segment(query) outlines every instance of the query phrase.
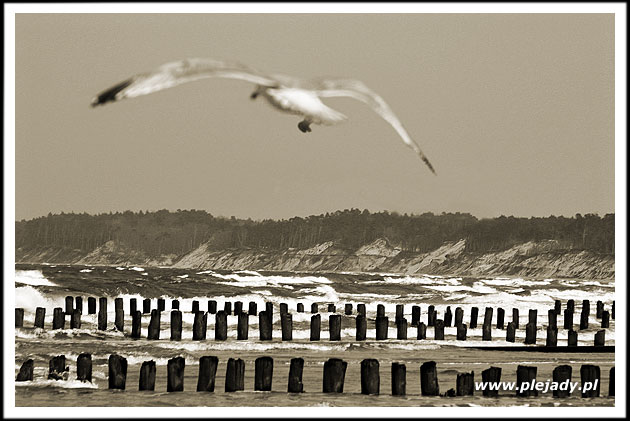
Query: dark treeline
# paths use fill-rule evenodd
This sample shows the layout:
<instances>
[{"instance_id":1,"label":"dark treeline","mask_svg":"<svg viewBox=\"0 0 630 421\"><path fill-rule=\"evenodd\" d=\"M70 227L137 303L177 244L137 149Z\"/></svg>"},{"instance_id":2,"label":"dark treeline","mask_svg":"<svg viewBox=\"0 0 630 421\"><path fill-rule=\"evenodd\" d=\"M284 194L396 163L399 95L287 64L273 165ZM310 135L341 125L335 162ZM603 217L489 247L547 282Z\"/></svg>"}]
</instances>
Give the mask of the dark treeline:
<instances>
[{"instance_id":1,"label":"dark treeline","mask_svg":"<svg viewBox=\"0 0 630 421\"><path fill-rule=\"evenodd\" d=\"M587 250L602 253L614 253L614 214L606 214L603 218L595 214L577 215L573 217L533 217L529 218L505 217L479 219L467 213L452 213L411 215L386 212L371 213L366 210L352 209L303 218L297 217L286 220L268 220L256 221L213 216L205 211L193 210L109 213L96 215L64 213L16 222L16 247L30 249L43 246L64 247L89 251L111 240L151 255L174 254L181 255L208 241L212 249L253 247L271 249L306 248L328 241L334 241L341 246L354 249L380 238L385 238L392 244L406 251L425 252L436 249L446 241L466 240L466 250L473 252L499 251L527 241L556 240L560 249Z\"/></svg>"}]
</instances>

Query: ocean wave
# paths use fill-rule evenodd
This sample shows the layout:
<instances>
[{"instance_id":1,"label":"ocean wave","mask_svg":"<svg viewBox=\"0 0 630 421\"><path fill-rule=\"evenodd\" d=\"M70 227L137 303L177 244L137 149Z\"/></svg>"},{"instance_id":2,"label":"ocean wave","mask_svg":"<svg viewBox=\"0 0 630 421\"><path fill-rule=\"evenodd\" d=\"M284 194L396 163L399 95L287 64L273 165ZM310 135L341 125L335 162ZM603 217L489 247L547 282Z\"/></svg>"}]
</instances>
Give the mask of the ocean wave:
<instances>
[{"instance_id":1,"label":"ocean wave","mask_svg":"<svg viewBox=\"0 0 630 421\"><path fill-rule=\"evenodd\" d=\"M94 383L87 382L76 380L59 380L38 379L30 381L15 381L15 387L52 387L73 389L82 388L92 389L96 389L99 387Z\"/></svg>"},{"instance_id":2,"label":"ocean wave","mask_svg":"<svg viewBox=\"0 0 630 421\"><path fill-rule=\"evenodd\" d=\"M43 275L42 271L38 270L15 270L15 283L18 283L26 285L41 286L58 286L58 285L50 281Z\"/></svg>"}]
</instances>

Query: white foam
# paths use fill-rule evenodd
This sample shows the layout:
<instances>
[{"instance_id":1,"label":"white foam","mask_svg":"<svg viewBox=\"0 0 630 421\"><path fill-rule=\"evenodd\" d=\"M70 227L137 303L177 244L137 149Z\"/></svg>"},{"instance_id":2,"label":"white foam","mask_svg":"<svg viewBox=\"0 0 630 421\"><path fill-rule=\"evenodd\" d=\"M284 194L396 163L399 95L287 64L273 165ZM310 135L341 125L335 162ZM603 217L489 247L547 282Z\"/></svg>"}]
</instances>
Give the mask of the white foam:
<instances>
[{"instance_id":1,"label":"white foam","mask_svg":"<svg viewBox=\"0 0 630 421\"><path fill-rule=\"evenodd\" d=\"M75 389L76 388L80 388L97 389L98 387L95 383L85 382L77 380L59 380L38 379L31 381L16 381L15 384L16 387L22 386L37 387L54 387Z\"/></svg>"},{"instance_id":2,"label":"white foam","mask_svg":"<svg viewBox=\"0 0 630 421\"><path fill-rule=\"evenodd\" d=\"M92 271L92 269L83 269L78 272L87 273L93 272Z\"/></svg>"},{"instance_id":3,"label":"white foam","mask_svg":"<svg viewBox=\"0 0 630 421\"><path fill-rule=\"evenodd\" d=\"M15 283L19 283L27 285L42 286L59 286L45 278L40 270L16 270L15 275Z\"/></svg>"},{"instance_id":4,"label":"white foam","mask_svg":"<svg viewBox=\"0 0 630 421\"><path fill-rule=\"evenodd\" d=\"M135 267L135 266L131 268L128 269L130 270L142 272L146 269L139 267Z\"/></svg>"}]
</instances>

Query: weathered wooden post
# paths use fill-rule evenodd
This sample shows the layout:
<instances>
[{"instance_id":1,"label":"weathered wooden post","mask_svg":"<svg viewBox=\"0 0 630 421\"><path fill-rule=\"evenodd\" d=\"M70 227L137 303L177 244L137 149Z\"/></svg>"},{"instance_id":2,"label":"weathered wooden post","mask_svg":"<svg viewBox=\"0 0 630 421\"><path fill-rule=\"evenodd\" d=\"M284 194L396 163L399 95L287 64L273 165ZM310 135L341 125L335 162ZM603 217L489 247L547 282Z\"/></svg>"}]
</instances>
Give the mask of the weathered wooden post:
<instances>
[{"instance_id":1,"label":"weathered wooden post","mask_svg":"<svg viewBox=\"0 0 630 421\"><path fill-rule=\"evenodd\" d=\"M257 316L257 303L252 301L250 301L248 307L248 315L253 316Z\"/></svg>"},{"instance_id":2,"label":"weathered wooden post","mask_svg":"<svg viewBox=\"0 0 630 421\"><path fill-rule=\"evenodd\" d=\"M123 299L119 297L116 297L114 301L114 306L115 314L117 310L123 310L124 306L123 305Z\"/></svg>"},{"instance_id":3,"label":"weathered wooden post","mask_svg":"<svg viewBox=\"0 0 630 421\"><path fill-rule=\"evenodd\" d=\"M243 303L240 301L236 301L234 304L234 315L237 316L241 314L243 310Z\"/></svg>"},{"instance_id":4,"label":"weathered wooden post","mask_svg":"<svg viewBox=\"0 0 630 421\"><path fill-rule=\"evenodd\" d=\"M34 361L31 359L29 359L23 363L20 369L15 381L17 382L26 381L32 381L33 379Z\"/></svg>"},{"instance_id":5,"label":"weathered wooden post","mask_svg":"<svg viewBox=\"0 0 630 421\"><path fill-rule=\"evenodd\" d=\"M551 326L557 329L557 314L555 311L555 309L549 309L548 312L548 326Z\"/></svg>"},{"instance_id":6,"label":"weathered wooden post","mask_svg":"<svg viewBox=\"0 0 630 421\"><path fill-rule=\"evenodd\" d=\"M217 304L216 300L209 300L208 303L208 313L212 314L216 314L217 310Z\"/></svg>"},{"instance_id":7,"label":"weathered wooden post","mask_svg":"<svg viewBox=\"0 0 630 421\"><path fill-rule=\"evenodd\" d=\"M196 313L200 311L199 306L199 301L197 300L193 300L191 306L192 306L191 311L192 313Z\"/></svg>"},{"instance_id":8,"label":"weathered wooden post","mask_svg":"<svg viewBox=\"0 0 630 421\"><path fill-rule=\"evenodd\" d=\"M380 391L379 363L376 359L364 359L361 363L361 394L365 394L369 395L371 394L378 395Z\"/></svg>"},{"instance_id":9,"label":"weathered wooden post","mask_svg":"<svg viewBox=\"0 0 630 421\"><path fill-rule=\"evenodd\" d=\"M130 298L130 309L129 314L131 314L135 313L136 310L137 312L137 299L135 298Z\"/></svg>"},{"instance_id":10,"label":"weathered wooden post","mask_svg":"<svg viewBox=\"0 0 630 421\"><path fill-rule=\"evenodd\" d=\"M336 312L336 308L335 304L328 304L327 308L327 312L332 313Z\"/></svg>"},{"instance_id":11,"label":"weathered wooden post","mask_svg":"<svg viewBox=\"0 0 630 421\"><path fill-rule=\"evenodd\" d=\"M590 315L590 302L588 299L584 299L582 303L582 307L581 312L587 314L587 316Z\"/></svg>"},{"instance_id":12,"label":"weathered wooden post","mask_svg":"<svg viewBox=\"0 0 630 421\"><path fill-rule=\"evenodd\" d=\"M137 312L132 313L132 323L131 338L140 338L141 336L141 323L142 313L139 311L135 311Z\"/></svg>"},{"instance_id":13,"label":"weathered wooden post","mask_svg":"<svg viewBox=\"0 0 630 421\"><path fill-rule=\"evenodd\" d=\"M467 330L467 325L462 323L456 326L457 328L457 340L464 341L466 340Z\"/></svg>"},{"instance_id":14,"label":"weathered wooden post","mask_svg":"<svg viewBox=\"0 0 630 421\"><path fill-rule=\"evenodd\" d=\"M142 312L143 314L147 314L151 313L151 300L147 298L143 300L143 308Z\"/></svg>"},{"instance_id":15,"label":"weathered wooden post","mask_svg":"<svg viewBox=\"0 0 630 421\"><path fill-rule=\"evenodd\" d=\"M226 315L231 315L232 313L232 303L228 301L227 300L224 304L224 311Z\"/></svg>"},{"instance_id":16,"label":"weathered wooden post","mask_svg":"<svg viewBox=\"0 0 630 421\"><path fill-rule=\"evenodd\" d=\"M506 331L506 341L509 342L514 343L515 341L515 334L516 330L514 322L508 322L507 328Z\"/></svg>"},{"instance_id":17,"label":"weathered wooden post","mask_svg":"<svg viewBox=\"0 0 630 421\"><path fill-rule=\"evenodd\" d=\"M149 322L148 330L147 339L152 340L160 340L160 324L161 312L154 308L151 312L150 324Z\"/></svg>"},{"instance_id":18,"label":"weathered wooden post","mask_svg":"<svg viewBox=\"0 0 630 421\"><path fill-rule=\"evenodd\" d=\"M103 331L107 329L107 298L103 297L99 298L98 321L98 330L103 330Z\"/></svg>"},{"instance_id":19,"label":"weathered wooden post","mask_svg":"<svg viewBox=\"0 0 630 421\"><path fill-rule=\"evenodd\" d=\"M447 306L444 317L444 325L447 327L451 327L452 321L452 317L453 317L452 313L451 308L450 306Z\"/></svg>"},{"instance_id":20,"label":"weathered wooden post","mask_svg":"<svg viewBox=\"0 0 630 421\"><path fill-rule=\"evenodd\" d=\"M503 308L499 307L497 310L497 321L496 325L497 329L504 329L505 310Z\"/></svg>"},{"instance_id":21,"label":"weathered wooden post","mask_svg":"<svg viewBox=\"0 0 630 421\"><path fill-rule=\"evenodd\" d=\"M35 314L34 327L37 328L44 328L46 309L42 307L37 307L36 310Z\"/></svg>"},{"instance_id":22,"label":"weathered wooden post","mask_svg":"<svg viewBox=\"0 0 630 421\"><path fill-rule=\"evenodd\" d=\"M521 397L538 396L538 392L534 387L522 388L526 390L521 390L523 383L528 384L532 384L535 382L537 371L537 367L533 366L529 366L517 365L517 388L516 395Z\"/></svg>"},{"instance_id":23,"label":"weathered wooden post","mask_svg":"<svg viewBox=\"0 0 630 421\"><path fill-rule=\"evenodd\" d=\"M600 319L602 317L602 313L604 309L604 306L602 301L600 300L597 301L596 314L596 318Z\"/></svg>"},{"instance_id":24,"label":"weathered wooden post","mask_svg":"<svg viewBox=\"0 0 630 421\"><path fill-rule=\"evenodd\" d=\"M568 335L567 344L569 347L574 347L578 346L578 335L577 331L575 331L571 329L571 330L568 331Z\"/></svg>"},{"instance_id":25,"label":"weathered wooden post","mask_svg":"<svg viewBox=\"0 0 630 421\"><path fill-rule=\"evenodd\" d=\"M512 321L514 324L515 329L518 329L519 327L519 309L517 308L513 308L512 311Z\"/></svg>"},{"instance_id":26,"label":"weathered wooden post","mask_svg":"<svg viewBox=\"0 0 630 421\"><path fill-rule=\"evenodd\" d=\"M77 309L74 309L71 317L70 324L71 329L80 329L81 327L81 311Z\"/></svg>"},{"instance_id":27,"label":"weathered wooden post","mask_svg":"<svg viewBox=\"0 0 630 421\"><path fill-rule=\"evenodd\" d=\"M529 312L528 317L529 323L532 323L535 327L537 324L537 309L529 309Z\"/></svg>"},{"instance_id":28,"label":"weathered wooden post","mask_svg":"<svg viewBox=\"0 0 630 421\"><path fill-rule=\"evenodd\" d=\"M152 361L144 361L141 366L140 370L139 383L139 390L142 391L155 391L156 369L156 365L155 361L151 360Z\"/></svg>"},{"instance_id":29,"label":"weathered wooden post","mask_svg":"<svg viewBox=\"0 0 630 421\"><path fill-rule=\"evenodd\" d=\"M575 301L572 299L571 299L567 301L566 309L570 310L572 314L573 312L574 314L575 306Z\"/></svg>"},{"instance_id":30,"label":"weathered wooden post","mask_svg":"<svg viewBox=\"0 0 630 421\"><path fill-rule=\"evenodd\" d=\"M491 328L492 322L493 312L493 308L491 307L486 307L485 309L483 325L489 325L490 329Z\"/></svg>"},{"instance_id":31,"label":"weathered wooden post","mask_svg":"<svg viewBox=\"0 0 630 421\"><path fill-rule=\"evenodd\" d=\"M377 307L377 317L385 317L385 306L382 304L378 304Z\"/></svg>"},{"instance_id":32,"label":"weathered wooden post","mask_svg":"<svg viewBox=\"0 0 630 421\"><path fill-rule=\"evenodd\" d=\"M281 314L282 341L291 341L292 339L292 314L288 313Z\"/></svg>"},{"instance_id":33,"label":"weathered wooden post","mask_svg":"<svg viewBox=\"0 0 630 421\"><path fill-rule=\"evenodd\" d=\"M218 358L215 356L201 356L199 362L199 368L197 388L197 392L214 392L216 373L218 365Z\"/></svg>"},{"instance_id":34,"label":"weathered wooden post","mask_svg":"<svg viewBox=\"0 0 630 421\"><path fill-rule=\"evenodd\" d=\"M564 312L564 318L563 323L564 329L571 330L573 326L573 313L574 312L569 309L565 309Z\"/></svg>"},{"instance_id":35,"label":"weathered wooden post","mask_svg":"<svg viewBox=\"0 0 630 421\"><path fill-rule=\"evenodd\" d=\"M499 384L501 377L501 367L491 367L482 371L482 381L487 384L493 383L494 384ZM491 389L487 387L481 392L484 397L498 397L498 389Z\"/></svg>"},{"instance_id":36,"label":"weathered wooden post","mask_svg":"<svg viewBox=\"0 0 630 421\"><path fill-rule=\"evenodd\" d=\"M489 323L484 322L484 324L482 326L482 340L485 341L490 341L492 340L491 329L491 324Z\"/></svg>"},{"instance_id":37,"label":"weathered wooden post","mask_svg":"<svg viewBox=\"0 0 630 421\"><path fill-rule=\"evenodd\" d=\"M248 338L248 330L249 314L244 312L240 312L238 316L237 335L237 340L247 340Z\"/></svg>"},{"instance_id":38,"label":"weathered wooden post","mask_svg":"<svg viewBox=\"0 0 630 421\"><path fill-rule=\"evenodd\" d=\"M554 312L557 314L555 315L560 315L561 313L561 300L555 300L554 305Z\"/></svg>"},{"instance_id":39,"label":"weathered wooden post","mask_svg":"<svg viewBox=\"0 0 630 421\"><path fill-rule=\"evenodd\" d=\"M73 296L66 296L65 299L65 315L71 315L73 310L74 298Z\"/></svg>"},{"instance_id":40,"label":"weathered wooden post","mask_svg":"<svg viewBox=\"0 0 630 421\"><path fill-rule=\"evenodd\" d=\"M108 385L109 389L125 389L127 370L127 366L128 366L126 358L120 356L116 354L110 354L108 361Z\"/></svg>"},{"instance_id":41,"label":"weathered wooden post","mask_svg":"<svg viewBox=\"0 0 630 421\"><path fill-rule=\"evenodd\" d=\"M206 340L207 324L207 313L205 312L199 311L194 313L193 332L193 340Z\"/></svg>"},{"instance_id":42,"label":"weathered wooden post","mask_svg":"<svg viewBox=\"0 0 630 421\"><path fill-rule=\"evenodd\" d=\"M167 363L167 392L180 392L184 390L184 379L185 359L182 357L174 357L176 358L169 359Z\"/></svg>"},{"instance_id":43,"label":"weathered wooden post","mask_svg":"<svg viewBox=\"0 0 630 421\"><path fill-rule=\"evenodd\" d=\"M588 329L589 325L589 313L582 311L580 315L580 325L579 329L582 330Z\"/></svg>"},{"instance_id":44,"label":"weathered wooden post","mask_svg":"<svg viewBox=\"0 0 630 421\"><path fill-rule=\"evenodd\" d=\"M117 331L123 332L124 330L124 310L121 308L115 310L115 327Z\"/></svg>"},{"instance_id":45,"label":"weathered wooden post","mask_svg":"<svg viewBox=\"0 0 630 421\"><path fill-rule=\"evenodd\" d=\"M288 313L288 304L286 303L280 303L279 308L280 315Z\"/></svg>"},{"instance_id":46,"label":"weathered wooden post","mask_svg":"<svg viewBox=\"0 0 630 421\"><path fill-rule=\"evenodd\" d=\"M239 358L240 359L229 358L227 365L225 381L225 392L236 392L234 391L244 390L244 378L245 364L243 360Z\"/></svg>"},{"instance_id":47,"label":"weathered wooden post","mask_svg":"<svg viewBox=\"0 0 630 421\"><path fill-rule=\"evenodd\" d=\"M614 397L615 395L615 367L611 367L609 374L609 392L608 396L610 397Z\"/></svg>"},{"instance_id":48,"label":"weathered wooden post","mask_svg":"<svg viewBox=\"0 0 630 421\"><path fill-rule=\"evenodd\" d=\"M352 311L353 307L351 303L346 303L344 307L344 314L347 315L352 315Z\"/></svg>"},{"instance_id":49,"label":"weathered wooden post","mask_svg":"<svg viewBox=\"0 0 630 421\"><path fill-rule=\"evenodd\" d=\"M581 366L580 370L581 380L581 392L582 398L599 397L600 395L600 366L586 364Z\"/></svg>"},{"instance_id":50,"label":"weathered wooden post","mask_svg":"<svg viewBox=\"0 0 630 421\"><path fill-rule=\"evenodd\" d=\"M393 362L392 365L391 372L392 378L391 376L392 396L402 396L406 395L406 368L405 364L401 363Z\"/></svg>"},{"instance_id":51,"label":"weathered wooden post","mask_svg":"<svg viewBox=\"0 0 630 421\"><path fill-rule=\"evenodd\" d=\"M386 317L381 317L377 316L376 319L376 340L383 340L387 339L388 333L388 318Z\"/></svg>"},{"instance_id":52,"label":"weathered wooden post","mask_svg":"<svg viewBox=\"0 0 630 421\"><path fill-rule=\"evenodd\" d=\"M470 323L469 328L473 329L477 328L478 310L478 308L476 307L472 307L471 310L471 319Z\"/></svg>"},{"instance_id":53,"label":"weathered wooden post","mask_svg":"<svg viewBox=\"0 0 630 421\"><path fill-rule=\"evenodd\" d=\"M552 378L553 382L557 385L556 389L552 393L554 398L562 398L569 397L571 392L569 384L571 381L572 367L568 365L562 365L557 367L553 371Z\"/></svg>"},{"instance_id":54,"label":"weathered wooden post","mask_svg":"<svg viewBox=\"0 0 630 421\"><path fill-rule=\"evenodd\" d=\"M180 310L180 301L176 299L173 299L171 302L171 310Z\"/></svg>"},{"instance_id":55,"label":"weathered wooden post","mask_svg":"<svg viewBox=\"0 0 630 421\"><path fill-rule=\"evenodd\" d=\"M258 314L259 320L259 340L272 340L272 326L266 311L262 311Z\"/></svg>"},{"instance_id":56,"label":"weathered wooden post","mask_svg":"<svg viewBox=\"0 0 630 421\"><path fill-rule=\"evenodd\" d=\"M599 330L599 331L595 333L594 340L594 346L598 347L600 346L604 346L605 344L605 330Z\"/></svg>"},{"instance_id":57,"label":"weathered wooden post","mask_svg":"<svg viewBox=\"0 0 630 421\"><path fill-rule=\"evenodd\" d=\"M421 386L421 396L439 396L439 389L437 373L436 365L436 361L430 361L422 364L420 368Z\"/></svg>"},{"instance_id":58,"label":"weathered wooden post","mask_svg":"<svg viewBox=\"0 0 630 421\"><path fill-rule=\"evenodd\" d=\"M273 303L269 302L266 302L265 305L265 310L266 314L269 319L269 323L272 324L273 324Z\"/></svg>"},{"instance_id":59,"label":"weathered wooden post","mask_svg":"<svg viewBox=\"0 0 630 421\"><path fill-rule=\"evenodd\" d=\"M463 322L463 314L464 316L463 310L461 307L457 307L455 311L454 327L455 326L456 327L462 324Z\"/></svg>"},{"instance_id":60,"label":"weathered wooden post","mask_svg":"<svg viewBox=\"0 0 630 421\"><path fill-rule=\"evenodd\" d=\"M472 396L474 393L474 370L469 373L457 373L456 384L456 396Z\"/></svg>"},{"instance_id":61,"label":"weathered wooden post","mask_svg":"<svg viewBox=\"0 0 630 421\"><path fill-rule=\"evenodd\" d=\"M331 314L329 317L329 335L330 341L341 341L341 314Z\"/></svg>"},{"instance_id":62,"label":"weathered wooden post","mask_svg":"<svg viewBox=\"0 0 630 421\"><path fill-rule=\"evenodd\" d=\"M182 312L178 310L171 310L170 315L170 340L177 340L177 341L181 340L182 332Z\"/></svg>"},{"instance_id":63,"label":"weathered wooden post","mask_svg":"<svg viewBox=\"0 0 630 421\"><path fill-rule=\"evenodd\" d=\"M297 303L296 308L296 312L300 313L304 313L304 304L302 303Z\"/></svg>"},{"instance_id":64,"label":"weathered wooden post","mask_svg":"<svg viewBox=\"0 0 630 421\"><path fill-rule=\"evenodd\" d=\"M270 357L265 356L255 359L255 368L254 391L271 391L272 387L273 365L273 359Z\"/></svg>"},{"instance_id":65,"label":"weathered wooden post","mask_svg":"<svg viewBox=\"0 0 630 421\"><path fill-rule=\"evenodd\" d=\"M79 310L82 314L83 308L83 304L82 297L80 296L76 296L75 299L75 305L74 309Z\"/></svg>"},{"instance_id":66,"label":"weathered wooden post","mask_svg":"<svg viewBox=\"0 0 630 421\"><path fill-rule=\"evenodd\" d=\"M19 328L23 327L24 317L24 309L22 308L15 308L15 328Z\"/></svg>"},{"instance_id":67,"label":"weathered wooden post","mask_svg":"<svg viewBox=\"0 0 630 421\"><path fill-rule=\"evenodd\" d=\"M59 307L53 309L53 318L52 329L64 329L65 325L65 317L63 309Z\"/></svg>"},{"instance_id":68,"label":"weathered wooden post","mask_svg":"<svg viewBox=\"0 0 630 421\"><path fill-rule=\"evenodd\" d=\"M347 364L345 361L335 358L331 358L324 363L323 374L323 393L343 393L343 389Z\"/></svg>"},{"instance_id":69,"label":"weathered wooden post","mask_svg":"<svg viewBox=\"0 0 630 421\"><path fill-rule=\"evenodd\" d=\"M319 314L315 314L311 316L310 331L310 341L319 341L320 339L321 321L321 315Z\"/></svg>"},{"instance_id":70,"label":"weathered wooden post","mask_svg":"<svg viewBox=\"0 0 630 421\"><path fill-rule=\"evenodd\" d=\"M432 305L431 304L428 308L427 321L427 326L434 326L435 324L435 320L437 319L437 315L435 309L436 308Z\"/></svg>"},{"instance_id":71,"label":"weathered wooden post","mask_svg":"<svg viewBox=\"0 0 630 421\"><path fill-rule=\"evenodd\" d=\"M536 325L531 322L528 322L526 326L526 333L525 344L535 344L536 342L536 338L537 330Z\"/></svg>"},{"instance_id":72,"label":"weathered wooden post","mask_svg":"<svg viewBox=\"0 0 630 421\"><path fill-rule=\"evenodd\" d=\"M96 314L96 298L94 297L88 297L88 314Z\"/></svg>"},{"instance_id":73,"label":"weathered wooden post","mask_svg":"<svg viewBox=\"0 0 630 421\"><path fill-rule=\"evenodd\" d=\"M290 366L288 380L288 393L302 393L303 391L302 372L303 374L304 360L301 358L292 358L290 361Z\"/></svg>"},{"instance_id":74,"label":"weathered wooden post","mask_svg":"<svg viewBox=\"0 0 630 421\"><path fill-rule=\"evenodd\" d=\"M215 340L219 340L222 341L227 340L227 330L228 326L227 317L227 313L224 311L217 311L215 318Z\"/></svg>"},{"instance_id":75,"label":"weathered wooden post","mask_svg":"<svg viewBox=\"0 0 630 421\"><path fill-rule=\"evenodd\" d=\"M422 340L426 339L426 326L423 322L419 322L417 328L417 338L418 340Z\"/></svg>"},{"instance_id":76,"label":"weathered wooden post","mask_svg":"<svg viewBox=\"0 0 630 421\"><path fill-rule=\"evenodd\" d=\"M69 371L69 367L65 365L65 355L60 355L52 358L49 362L49 370L48 379L59 380L67 380L67 376Z\"/></svg>"},{"instance_id":77,"label":"weathered wooden post","mask_svg":"<svg viewBox=\"0 0 630 421\"><path fill-rule=\"evenodd\" d=\"M558 330L556 327L549 325L551 326L547 326L546 346L549 347L556 347L557 345L557 338Z\"/></svg>"},{"instance_id":78,"label":"weathered wooden post","mask_svg":"<svg viewBox=\"0 0 630 421\"><path fill-rule=\"evenodd\" d=\"M421 307L417 305L413 305L412 307L412 311L411 326L417 326L418 322L420 321L421 313Z\"/></svg>"},{"instance_id":79,"label":"weathered wooden post","mask_svg":"<svg viewBox=\"0 0 630 421\"><path fill-rule=\"evenodd\" d=\"M165 311L165 299L163 298L158 298L157 303L157 307L158 311Z\"/></svg>"},{"instance_id":80,"label":"weathered wooden post","mask_svg":"<svg viewBox=\"0 0 630 421\"><path fill-rule=\"evenodd\" d=\"M601 329L602 328L609 328L609 320L610 316L609 312L604 310L602 313Z\"/></svg>"},{"instance_id":81,"label":"weathered wooden post","mask_svg":"<svg viewBox=\"0 0 630 421\"><path fill-rule=\"evenodd\" d=\"M361 315L366 316L366 305L362 303L361 304L357 304L357 314Z\"/></svg>"},{"instance_id":82,"label":"weathered wooden post","mask_svg":"<svg viewBox=\"0 0 630 421\"><path fill-rule=\"evenodd\" d=\"M313 314L318 313L318 304L316 303L312 303L311 306L311 313Z\"/></svg>"},{"instance_id":83,"label":"weathered wooden post","mask_svg":"<svg viewBox=\"0 0 630 421\"><path fill-rule=\"evenodd\" d=\"M407 325L408 327L407 320L403 317L398 321L397 328L397 339L400 340L406 340L407 338Z\"/></svg>"},{"instance_id":84,"label":"weathered wooden post","mask_svg":"<svg viewBox=\"0 0 630 421\"><path fill-rule=\"evenodd\" d=\"M396 307L395 324L398 324L400 319L402 319L404 316L404 305L402 304L397 304Z\"/></svg>"},{"instance_id":85,"label":"weathered wooden post","mask_svg":"<svg viewBox=\"0 0 630 421\"><path fill-rule=\"evenodd\" d=\"M439 319L437 319L436 321L435 319L434 330L434 336L435 340L444 340L444 324L443 320Z\"/></svg>"}]
</instances>

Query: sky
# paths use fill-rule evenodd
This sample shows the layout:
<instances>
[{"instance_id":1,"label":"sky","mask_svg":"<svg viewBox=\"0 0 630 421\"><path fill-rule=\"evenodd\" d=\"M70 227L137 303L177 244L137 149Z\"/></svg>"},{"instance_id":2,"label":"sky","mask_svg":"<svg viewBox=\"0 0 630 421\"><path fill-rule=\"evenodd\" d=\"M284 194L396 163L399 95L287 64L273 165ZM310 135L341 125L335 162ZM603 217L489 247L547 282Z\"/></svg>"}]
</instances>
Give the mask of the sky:
<instances>
[{"instance_id":1,"label":"sky","mask_svg":"<svg viewBox=\"0 0 630 421\"><path fill-rule=\"evenodd\" d=\"M407 213L468 212L478 217L566 215L615 212L614 73L614 14L295 14L16 14L15 101L15 220L23 220L54 213L201 209L215 215L257 219L305 216L352 208ZM337 126L315 126L306 135L298 130L299 117L278 112L263 101L248 99L254 87L243 80L205 79L148 95L91 109L92 96L136 73L148 71L165 63L194 56L239 61L262 71L302 77L336 76L359 79L384 98L436 168L436 177L400 139L394 129L364 104L350 98L326 98L324 102L350 118Z\"/></svg>"}]
</instances>

